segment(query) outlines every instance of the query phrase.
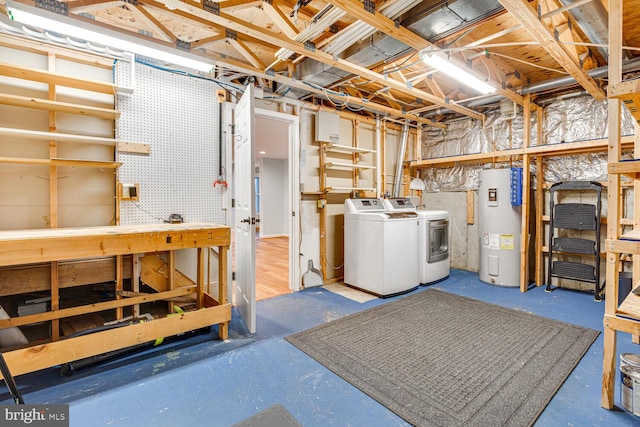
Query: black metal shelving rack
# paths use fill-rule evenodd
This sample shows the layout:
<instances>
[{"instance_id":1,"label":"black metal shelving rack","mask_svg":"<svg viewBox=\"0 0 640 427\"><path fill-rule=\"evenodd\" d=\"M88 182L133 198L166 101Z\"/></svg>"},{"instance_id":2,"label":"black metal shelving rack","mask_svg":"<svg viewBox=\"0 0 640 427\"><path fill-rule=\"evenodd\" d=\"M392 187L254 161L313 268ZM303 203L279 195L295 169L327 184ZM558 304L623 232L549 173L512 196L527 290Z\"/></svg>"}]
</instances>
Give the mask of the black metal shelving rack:
<instances>
[{"instance_id":1,"label":"black metal shelving rack","mask_svg":"<svg viewBox=\"0 0 640 427\"><path fill-rule=\"evenodd\" d=\"M561 278L590 283L594 283L594 297L595 301L601 301L604 288L604 284L600 285L601 209L601 199L602 187L600 183L588 181L567 181L554 184L550 187L550 200L549 249L546 292L552 291L552 277ZM560 191L595 191L597 198L596 204L576 203L555 203L555 194ZM561 237L556 233L562 229L568 230L595 231L593 240L575 237ZM554 260L554 254L589 256L593 256L593 263L588 263L559 260Z\"/></svg>"}]
</instances>

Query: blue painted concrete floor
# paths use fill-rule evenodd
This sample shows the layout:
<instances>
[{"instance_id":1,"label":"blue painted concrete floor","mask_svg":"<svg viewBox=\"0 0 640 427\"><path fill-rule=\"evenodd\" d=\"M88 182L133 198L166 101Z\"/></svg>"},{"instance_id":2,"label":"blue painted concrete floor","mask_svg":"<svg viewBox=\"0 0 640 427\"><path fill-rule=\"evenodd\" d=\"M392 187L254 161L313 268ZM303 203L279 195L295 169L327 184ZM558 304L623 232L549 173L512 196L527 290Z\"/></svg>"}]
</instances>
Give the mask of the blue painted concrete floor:
<instances>
[{"instance_id":1,"label":"blue painted concrete floor","mask_svg":"<svg viewBox=\"0 0 640 427\"><path fill-rule=\"evenodd\" d=\"M346 315L402 297L358 303L321 288L313 288L300 292L258 302L257 334L248 335L234 312L228 341L215 340L217 331L164 345L105 364L78 371L72 377L61 377L57 368L16 377L17 382L27 404L70 404L70 425L79 427L100 426L230 426L275 404L282 404L303 426L408 426L403 420L284 340L285 336ZM525 294L516 289L490 286L480 282L476 273L452 270L450 278L431 287L602 331L604 303L595 303L591 294L559 289L551 293L535 287ZM610 411L600 408L603 341L601 334L538 419L535 426L640 426L640 419L619 409ZM640 347L633 345L628 334L618 333L618 354L625 352L640 353ZM0 388L0 403L13 403L6 388ZM616 375L616 402L619 407L619 375Z\"/></svg>"}]
</instances>

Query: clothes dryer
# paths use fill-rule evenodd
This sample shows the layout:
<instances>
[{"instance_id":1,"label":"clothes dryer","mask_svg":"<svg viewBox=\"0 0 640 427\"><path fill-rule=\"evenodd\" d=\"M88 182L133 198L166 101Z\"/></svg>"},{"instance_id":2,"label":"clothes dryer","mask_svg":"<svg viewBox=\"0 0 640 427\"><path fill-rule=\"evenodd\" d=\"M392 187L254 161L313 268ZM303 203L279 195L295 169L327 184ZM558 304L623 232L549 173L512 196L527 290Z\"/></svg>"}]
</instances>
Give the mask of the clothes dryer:
<instances>
[{"instance_id":1,"label":"clothes dryer","mask_svg":"<svg viewBox=\"0 0 640 427\"><path fill-rule=\"evenodd\" d=\"M420 283L425 286L446 279L450 274L449 243L449 212L445 210L439 210L417 209L411 198L391 198L382 200L388 212L415 212L420 218L418 259L420 275Z\"/></svg>"}]
</instances>

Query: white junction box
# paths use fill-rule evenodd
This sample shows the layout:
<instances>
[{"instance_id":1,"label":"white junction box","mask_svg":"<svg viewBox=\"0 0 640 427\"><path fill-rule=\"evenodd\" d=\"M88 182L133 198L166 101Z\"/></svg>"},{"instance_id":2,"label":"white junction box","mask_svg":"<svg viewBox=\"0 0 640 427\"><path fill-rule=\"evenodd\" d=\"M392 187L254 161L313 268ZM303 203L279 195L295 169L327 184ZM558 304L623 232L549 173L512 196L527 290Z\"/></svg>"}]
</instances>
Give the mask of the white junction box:
<instances>
[{"instance_id":1,"label":"white junction box","mask_svg":"<svg viewBox=\"0 0 640 427\"><path fill-rule=\"evenodd\" d=\"M315 128L315 137L316 141L335 143L340 143L340 119L339 114L320 110L316 115Z\"/></svg>"}]
</instances>

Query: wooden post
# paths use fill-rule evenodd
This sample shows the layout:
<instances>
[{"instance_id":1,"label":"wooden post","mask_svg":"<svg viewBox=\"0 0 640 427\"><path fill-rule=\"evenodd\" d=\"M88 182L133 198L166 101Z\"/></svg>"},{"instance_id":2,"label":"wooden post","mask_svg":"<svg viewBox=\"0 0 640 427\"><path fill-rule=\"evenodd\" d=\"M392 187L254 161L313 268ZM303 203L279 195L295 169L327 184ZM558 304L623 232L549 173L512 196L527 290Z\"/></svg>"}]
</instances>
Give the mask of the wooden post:
<instances>
[{"instance_id":1,"label":"wooden post","mask_svg":"<svg viewBox=\"0 0 640 427\"><path fill-rule=\"evenodd\" d=\"M139 254L133 252L132 257L132 269L131 284L133 292L138 293L140 289L140 267ZM136 318L140 316L140 307L138 303L132 307L132 316Z\"/></svg>"},{"instance_id":2,"label":"wooden post","mask_svg":"<svg viewBox=\"0 0 640 427\"><path fill-rule=\"evenodd\" d=\"M115 299L118 300L122 298L119 292L123 291L123 255L116 255L115 259L116 261L116 266L115 295ZM119 320L123 318L123 307L116 307L116 319Z\"/></svg>"},{"instance_id":3,"label":"wooden post","mask_svg":"<svg viewBox=\"0 0 640 427\"><path fill-rule=\"evenodd\" d=\"M175 289L175 271L176 273L175 264L175 251L169 251L167 257L168 255L168 269L167 284L170 291ZM168 301L168 314L174 313L174 305L175 305L173 301ZM200 262L200 258L198 256L198 262ZM199 304L197 308L201 308ZM200 266L197 267L200 268Z\"/></svg>"},{"instance_id":4,"label":"wooden post","mask_svg":"<svg viewBox=\"0 0 640 427\"><path fill-rule=\"evenodd\" d=\"M523 154L522 199L521 211L522 215L521 232L520 263L520 292L526 292L529 284L529 265L528 261L529 257L529 224L530 218L529 214L530 192L530 154ZM524 99L523 138L524 149L530 147L531 127L531 94L526 94Z\"/></svg>"},{"instance_id":5,"label":"wooden post","mask_svg":"<svg viewBox=\"0 0 640 427\"><path fill-rule=\"evenodd\" d=\"M326 250L327 245L326 226L326 202L321 209L320 207L319 218L320 246L320 267L323 277L327 279ZM326 156L326 148L323 142L319 141L319 145L320 154L319 161L320 187L320 191L322 192L325 199L327 194L326 189L326 172L325 168Z\"/></svg>"},{"instance_id":6,"label":"wooden post","mask_svg":"<svg viewBox=\"0 0 640 427\"><path fill-rule=\"evenodd\" d=\"M544 160L542 156L536 156L536 163L537 176L536 189L536 267L535 276L536 286L542 286L544 283L543 273L544 259L543 255L544 237L545 233L543 217L544 215L545 200L544 171Z\"/></svg>"},{"instance_id":7,"label":"wooden post","mask_svg":"<svg viewBox=\"0 0 640 427\"><path fill-rule=\"evenodd\" d=\"M220 305L227 304L227 274L228 276L227 267L228 246L219 246L218 249L218 300ZM219 337L224 340L228 338L229 321L219 324Z\"/></svg>"},{"instance_id":8,"label":"wooden post","mask_svg":"<svg viewBox=\"0 0 640 427\"><path fill-rule=\"evenodd\" d=\"M475 210L474 205L475 199L474 190L467 190L466 195L467 193L467 225L473 225L474 223L474 213L475 215L474 208Z\"/></svg>"},{"instance_id":9,"label":"wooden post","mask_svg":"<svg viewBox=\"0 0 640 427\"><path fill-rule=\"evenodd\" d=\"M640 180L636 179L633 183L634 192L633 207L633 230L640 230ZM640 279L640 254L633 254L632 273L632 287L634 287L637 280ZM640 155L640 127L636 122L635 126L634 145L634 158L638 158ZM636 335L632 335L632 342L635 344L640 344L640 336Z\"/></svg>"},{"instance_id":10,"label":"wooden post","mask_svg":"<svg viewBox=\"0 0 640 427\"><path fill-rule=\"evenodd\" d=\"M197 309L203 308L204 304L204 256L205 250L201 247L197 247L197 284ZM173 276L175 268L169 272ZM174 251L170 251L171 254Z\"/></svg>"},{"instance_id":11,"label":"wooden post","mask_svg":"<svg viewBox=\"0 0 640 427\"><path fill-rule=\"evenodd\" d=\"M620 262L619 254L614 252L607 252L606 275L603 370L602 383L602 408L611 409L614 405L614 384L616 361L616 345L617 333L615 329L607 324L607 316L615 316L618 303L618 286ZM609 48L608 81L609 87L621 81L622 73L622 31L623 19L622 2L618 0L609 0ZM620 236L620 174L608 173L608 203L607 240L617 240ZM608 103L608 120L609 134L608 163L619 162L621 156L620 133L621 103L618 98L609 98Z\"/></svg>"},{"instance_id":12,"label":"wooden post","mask_svg":"<svg viewBox=\"0 0 640 427\"><path fill-rule=\"evenodd\" d=\"M57 166L51 165L49 169L49 226L52 228L58 228L58 182ZM59 310L59 294L58 263L52 261L50 265L51 271L51 311ZM51 339L54 341L58 340L60 336L59 319L51 321ZM56 112L50 111L48 115L48 124L49 132L57 132ZM58 145L56 140L49 140L49 159L58 158ZM56 57L54 53L48 53L48 72L55 72L56 68ZM49 82L48 89L48 99L52 101L56 101L56 85Z\"/></svg>"},{"instance_id":13,"label":"wooden post","mask_svg":"<svg viewBox=\"0 0 640 427\"><path fill-rule=\"evenodd\" d=\"M352 121L353 127L353 139L352 143L353 147L359 147L359 122L356 118ZM355 189L359 187L359 170L356 168L352 168L352 185ZM356 151L352 155L352 161L354 165L359 164L360 155Z\"/></svg>"}]
</instances>

